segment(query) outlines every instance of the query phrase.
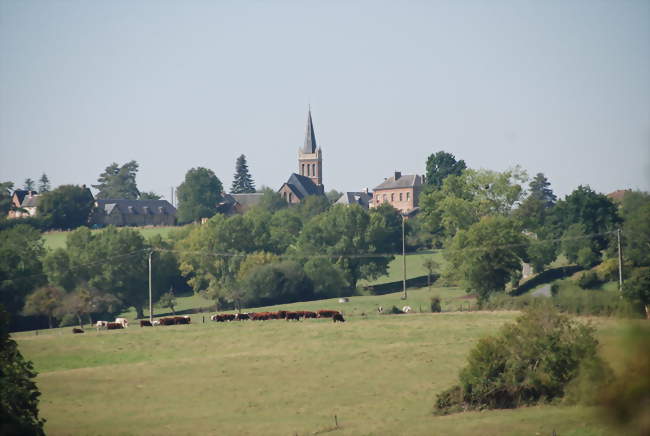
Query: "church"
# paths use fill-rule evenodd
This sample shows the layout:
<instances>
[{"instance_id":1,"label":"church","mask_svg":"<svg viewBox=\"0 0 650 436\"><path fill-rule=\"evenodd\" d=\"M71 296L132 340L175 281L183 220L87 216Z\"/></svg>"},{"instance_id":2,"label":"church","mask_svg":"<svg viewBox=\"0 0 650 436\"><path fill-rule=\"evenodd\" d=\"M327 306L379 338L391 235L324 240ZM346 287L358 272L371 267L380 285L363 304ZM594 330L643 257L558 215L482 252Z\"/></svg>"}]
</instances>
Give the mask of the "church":
<instances>
[{"instance_id":1,"label":"church","mask_svg":"<svg viewBox=\"0 0 650 436\"><path fill-rule=\"evenodd\" d=\"M322 181L322 150L317 145L311 114L311 110L309 108L304 144L298 151L298 173L292 173L287 181L282 185L278 191L282 198L290 204L299 204L309 195L324 195L325 191Z\"/></svg>"}]
</instances>

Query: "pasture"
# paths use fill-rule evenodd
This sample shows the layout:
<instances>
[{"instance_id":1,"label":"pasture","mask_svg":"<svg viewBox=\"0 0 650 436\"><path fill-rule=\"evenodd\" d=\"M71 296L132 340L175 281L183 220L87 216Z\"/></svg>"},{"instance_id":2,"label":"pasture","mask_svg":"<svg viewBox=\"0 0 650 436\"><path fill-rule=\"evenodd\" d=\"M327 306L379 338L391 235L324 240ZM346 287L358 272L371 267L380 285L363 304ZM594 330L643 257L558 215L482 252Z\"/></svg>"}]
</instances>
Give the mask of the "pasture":
<instances>
[{"instance_id":1,"label":"pasture","mask_svg":"<svg viewBox=\"0 0 650 436\"><path fill-rule=\"evenodd\" d=\"M592 407L543 406L510 410L466 413L434 418L431 413L435 394L454 383L469 351L480 337L493 333L503 324L516 319L517 312L457 312L437 314L360 315L397 295L357 297L344 305L326 301L296 304L292 309L329 308L345 310L347 323L334 325L331 320L320 320L213 323L192 315L193 324L150 328L131 326L126 330L102 331L87 330L85 335L71 335L69 327L37 335L33 332L13 334L24 356L34 362L42 395L40 407L48 435L84 434L221 434L310 435L328 432L343 435L475 435L533 434L590 435L612 434L598 420ZM617 355L616 340L623 328L619 322L608 319L596 319L606 358ZM412 299L428 297L425 290L412 292ZM448 300L453 303L457 290L449 289ZM335 428L335 414L340 428Z\"/></svg>"},{"instance_id":2,"label":"pasture","mask_svg":"<svg viewBox=\"0 0 650 436\"><path fill-rule=\"evenodd\" d=\"M45 248L53 250L59 248L65 248L67 235L71 232L65 231L53 231L51 232L42 233ZM181 227L131 227L137 230L142 234L145 239L158 234L165 238L167 238L170 232ZM101 229L97 230L93 230L94 232L101 231Z\"/></svg>"}]
</instances>

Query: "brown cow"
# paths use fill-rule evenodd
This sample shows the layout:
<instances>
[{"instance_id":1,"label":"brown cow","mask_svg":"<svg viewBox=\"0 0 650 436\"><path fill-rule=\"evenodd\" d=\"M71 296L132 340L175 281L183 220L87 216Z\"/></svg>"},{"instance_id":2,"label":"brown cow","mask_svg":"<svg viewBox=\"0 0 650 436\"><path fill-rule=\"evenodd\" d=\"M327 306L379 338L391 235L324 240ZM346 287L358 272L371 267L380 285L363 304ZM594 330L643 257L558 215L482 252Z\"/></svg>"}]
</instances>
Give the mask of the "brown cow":
<instances>
[{"instance_id":1,"label":"brown cow","mask_svg":"<svg viewBox=\"0 0 650 436\"><path fill-rule=\"evenodd\" d=\"M76 328L76 327L72 329L72 333L75 334L85 333L83 329L79 328Z\"/></svg>"},{"instance_id":2,"label":"brown cow","mask_svg":"<svg viewBox=\"0 0 650 436\"><path fill-rule=\"evenodd\" d=\"M113 322L108 322L106 326L107 330L118 329L123 329L124 327L125 326L121 323Z\"/></svg>"},{"instance_id":3,"label":"brown cow","mask_svg":"<svg viewBox=\"0 0 650 436\"><path fill-rule=\"evenodd\" d=\"M236 313L235 319L240 321L243 320L249 320L250 318L250 317L248 313L238 313L237 315Z\"/></svg>"},{"instance_id":4,"label":"brown cow","mask_svg":"<svg viewBox=\"0 0 650 436\"><path fill-rule=\"evenodd\" d=\"M152 323L148 320L140 320L140 327L151 327L152 325Z\"/></svg>"},{"instance_id":5,"label":"brown cow","mask_svg":"<svg viewBox=\"0 0 650 436\"><path fill-rule=\"evenodd\" d=\"M177 316L173 318L175 322L175 324L179 325L182 324L190 324L191 322L191 320L189 316Z\"/></svg>"},{"instance_id":6,"label":"brown cow","mask_svg":"<svg viewBox=\"0 0 650 436\"><path fill-rule=\"evenodd\" d=\"M300 314L296 312L286 312L285 314L285 318L287 321L292 320L299 321L300 319Z\"/></svg>"},{"instance_id":7,"label":"brown cow","mask_svg":"<svg viewBox=\"0 0 650 436\"><path fill-rule=\"evenodd\" d=\"M331 318L336 314L340 312L333 310L332 310L320 310L316 313L318 314L318 318Z\"/></svg>"},{"instance_id":8,"label":"brown cow","mask_svg":"<svg viewBox=\"0 0 650 436\"><path fill-rule=\"evenodd\" d=\"M319 315L315 312L311 311L303 311L303 317L306 318L317 318L318 316Z\"/></svg>"},{"instance_id":9,"label":"brown cow","mask_svg":"<svg viewBox=\"0 0 650 436\"><path fill-rule=\"evenodd\" d=\"M342 315L341 313L336 313L332 318L334 323L339 322L345 322L345 320Z\"/></svg>"},{"instance_id":10,"label":"brown cow","mask_svg":"<svg viewBox=\"0 0 650 436\"><path fill-rule=\"evenodd\" d=\"M160 323L160 325L164 326L171 325L175 325L176 323L174 318L172 317L164 317L166 318L161 318L159 319Z\"/></svg>"}]
</instances>

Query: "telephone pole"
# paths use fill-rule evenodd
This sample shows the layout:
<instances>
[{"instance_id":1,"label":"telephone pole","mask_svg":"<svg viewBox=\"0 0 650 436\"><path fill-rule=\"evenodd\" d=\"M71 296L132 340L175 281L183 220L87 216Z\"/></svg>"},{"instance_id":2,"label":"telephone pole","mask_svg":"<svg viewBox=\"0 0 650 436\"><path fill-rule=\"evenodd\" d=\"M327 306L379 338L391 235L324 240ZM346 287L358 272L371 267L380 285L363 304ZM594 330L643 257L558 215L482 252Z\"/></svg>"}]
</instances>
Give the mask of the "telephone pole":
<instances>
[{"instance_id":1,"label":"telephone pole","mask_svg":"<svg viewBox=\"0 0 650 436\"><path fill-rule=\"evenodd\" d=\"M403 299L405 300L407 299L406 282L406 269L405 246L405 218L403 212L402 215L402 244L403 252L402 250L403 266Z\"/></svg>"},{"instance_id":2,"label":"telephone pole","mask_svg":"<svg viewBox=\"0 0 650 436\"><path fill-rule=\"evenodd\" d=\"M621 240L621 230L619 227L617 230L617 236L618 254L618 258L619 280L619 290L622 294L623 290L623 284L622 265L622 261Z\"/></svg>"},{"instance_id":3,"label":"telephone pole","mask_svg":"<svg viewBox=\"0 0 650 436\"><path fill-rule=\"evenodd\" d=\"M152 256L153 250L150 250L148 254L148 261L149 283L149 321L153 323L152 294Z\"/></svg>"}]
</instances>

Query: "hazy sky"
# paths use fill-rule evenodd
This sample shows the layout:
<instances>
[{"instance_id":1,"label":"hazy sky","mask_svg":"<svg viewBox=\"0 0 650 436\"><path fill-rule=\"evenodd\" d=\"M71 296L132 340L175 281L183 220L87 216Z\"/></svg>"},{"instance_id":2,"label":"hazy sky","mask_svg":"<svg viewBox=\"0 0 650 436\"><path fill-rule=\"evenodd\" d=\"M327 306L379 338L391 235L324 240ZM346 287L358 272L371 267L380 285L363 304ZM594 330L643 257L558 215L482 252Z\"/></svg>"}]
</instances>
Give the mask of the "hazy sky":
<instances>
[{"instance_id":1,"label":"hazy sky","mask_svg":"<svg viewBox=\"0 0 650 436\"><path fill-rule=\"evenodd\" d=\"M58 1L0 0L0 181L11 180L21 187L25 178L37 179L45 171L54 184L94 184L107 164L139 161L138 186L169 197L170 187L180 185L187 170L198 165L211 168L229 190L237 156L245 153L256 185L278 188L297 167L297 150L303 143L307 109L311 103L317 141L323 148L325 188L350 191L378 185L396 169L406 173L424 173L427 155L440 150L450 151L473 167L500 170L519 164L531 174L544 172L558 195L566 195L581 183L605 193L622 188L650 189L650 1L446 1L364 2L180 1Z\"/></svg>"}]
</instances>

